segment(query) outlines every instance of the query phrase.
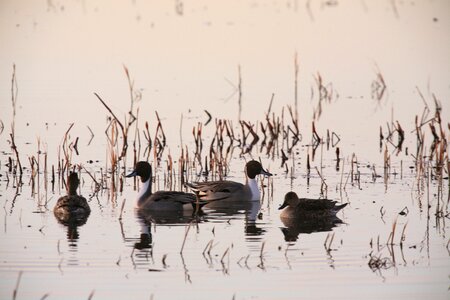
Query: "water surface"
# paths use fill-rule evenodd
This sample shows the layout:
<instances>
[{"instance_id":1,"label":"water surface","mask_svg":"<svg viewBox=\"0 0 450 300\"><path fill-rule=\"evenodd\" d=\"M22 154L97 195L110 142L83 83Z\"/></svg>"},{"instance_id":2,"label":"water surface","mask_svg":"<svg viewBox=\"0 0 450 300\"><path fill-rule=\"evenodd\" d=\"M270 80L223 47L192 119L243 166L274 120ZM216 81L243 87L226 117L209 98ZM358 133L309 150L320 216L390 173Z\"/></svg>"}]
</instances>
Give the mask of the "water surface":
<instances>
[{"instance_id":1,"label":"water surface","mask_svg":"<svg viewBox=\"0 0 450 300\"><path fill-rule=\"evenodd\" d=\"M449 285L448 164L444 167L442 184L434 175L436 161L428 159L433 139L428 122L423 128L426 175L417 176L415 121L428 106L427 120L432 119L439 103L444 136L448 141L449 99L450 8L447 1L234 1L222 3L175 1L162 4L126 1L112 5L109 1L42 2L4 1L0 5L0 68L0 119L3 126L0 136L0 191L2 208L0 227L0 298L26 299L76 299L147 298L226 299L322 299L326 298L363 299L447 299ZM178 169L182 148L193 162L196 147L191 129L203 123L201 162L209 153L216 130L215 119L231 120L237 139L242 137L238 116L238 69L240 65L242 84L241 118L254 125L261 140L251 150L234 143L226 179L244 182L244 161L258 158L275 176L264 180L264 198L249 207L232 207L225 209L205 209L203 216L161 216L138 214L134 209L134 181L124 178L123 191L112 196L110 182L110 150L106 134L109 113L93 94L98 92L121 121L131 108L125 65L141 98L133 107L139 110L138 130L142 144L137 159L149 159L156 171L155 190L166 189L182 190ZM78 154L70 147L72 165L82 165L80 193L88 199L92 211L84 226L65 226L57 221L51 209L66 189L58 176L52 190L50 170L61 162L64 135L73 122L67 144L78 142ZM286 193L291 190L310 198L326 197L350 204L338 215L342 224L283 224L277 211ZM266 116L273 95L271 114L293 128L287 107L295 105L295 56L299 62L297 100L301 138L282 167L281 148L287 153L286 139L278 138L274 152L261 147ZM9 144L12 128L11 79L15 63L18 93L14 132L24 170L23 185L18 187L7 165L16 158ZM158 164L152 149L149 156L144 151L146 120L153 141L157 125L157 110L168 141ZM380 125L385 136L398 120L406 135L401 151L395 148L397 139L379 141ZM132 169L136 122L131 126L126 168L116 171L119 177ZM319 118L319 75L331 98L322 103L322 112ZM378 99L372 92L379 73L386 83L385 93ZM197 160L187 174L189 180L205 180ZM88 172L98 180L106 173L104 188L93 198L95 184ZM322 141L313 153L312 120ZM167 165L172 158L176 177L168 184ZM31 161L40 164L40 174L31 174ZM390 168L385 175L385 153L390 156ZM224 156L230 140L225 136L223 152ZM394 241L387 241L395 223ZM337 164L335 150L339 147L341 161ZM213 120L206 126L206 109ZM321 176L326 180L327 190L323 189ZM45 155L49 173L44 173ZM327 131L333 139L326 143ZM307 173L308 154L311 168Z\"/></svg>"}]
</instances>

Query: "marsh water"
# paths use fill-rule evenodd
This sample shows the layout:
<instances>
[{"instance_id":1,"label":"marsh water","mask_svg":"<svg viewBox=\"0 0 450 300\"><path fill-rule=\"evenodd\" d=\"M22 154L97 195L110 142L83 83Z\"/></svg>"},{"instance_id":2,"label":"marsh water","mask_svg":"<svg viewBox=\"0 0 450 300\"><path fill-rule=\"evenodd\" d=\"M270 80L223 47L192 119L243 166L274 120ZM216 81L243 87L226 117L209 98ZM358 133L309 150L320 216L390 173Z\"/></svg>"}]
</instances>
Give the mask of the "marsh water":
<instances>
[{"instance_id":1,"label":"marsh water","mask_svg":"<svg viewBox=\"0 0 450 300\"><path fill-rule=\"evenodd\" d=\"M0 299L312 299L448 299L450 282L448 146L450 82L450 6L448 1L214 1L167 1L163 2L127 1L0 1L0 203ZM148 160L154 167L154 190L187 190L182 182L223 179L245 182L244 162L257 158L274 176L261 179L262 201L203 210L202 214L166 215L139 212L133 209L139 183L123 176L132 170L134 160ZM338 214L339 222L282 222L278 208L289 190L308 198L329 198L348 205ZM84 223L60 224L52 212L57 199L66 193L65 180L69 169L78 171L82 181L78 192L87 198L92 212ZM111 112L127 127L130 109L136 117L129 128L127 153L112 174L111 164L122 151L123 138ZM18 182L17 156L23 167L22 184ZM232 139L224 126L218 136L217 129L224 123L235 133ZM278 124L281 131L274 137L269 125ZM258 138L254 145L251 127ZM146 134L152 138L150 152ZM13 138L18 154L11 147ZM416 132L422 133L420 145Z\"/></svg>"}]
</instances>

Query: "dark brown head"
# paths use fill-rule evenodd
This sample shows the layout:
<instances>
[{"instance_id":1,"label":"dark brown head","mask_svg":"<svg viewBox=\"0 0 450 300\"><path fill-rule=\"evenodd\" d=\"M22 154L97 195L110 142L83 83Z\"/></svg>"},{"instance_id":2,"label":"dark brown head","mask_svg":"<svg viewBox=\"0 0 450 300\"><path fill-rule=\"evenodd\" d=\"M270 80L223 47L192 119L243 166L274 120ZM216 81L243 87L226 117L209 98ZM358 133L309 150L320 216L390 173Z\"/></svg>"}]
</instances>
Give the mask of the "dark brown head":
<instances>
[{"instance_id":1,"label":"dark brown head","mask_svg":"<svg viewBox=\"0 0 450 300\"><path fill-rule=\"evenodd\" d=\"M144 161L139 161L136 165L134 171L126 176L127 177L131 177L140 176L142 182L146 182L152 175L152 168L150 164L148 162Z\"/></svg>"},{"instance_id":2,"label":"dark brown head","mask_svg":"<svg viewBox=\"0 0 450 300\"><path fill-rule=\"evenodd\" d=\"M263 169L261 163L255 160L250 160L252 161L247 162L246 167L246 173L248 178L253 179L258 175L272 176L272 174Z\"/></svg>"},{"instance_id":3,"label":"dark brown head","mask_svg":"<svg viewBox=\"0 0 450 300\"><path fill-rule=\"evenodd\" d=\"M278 208L280 210L288 206L295 207L297 206L300 201L296 193L291 191L292 192L288 192L285 196L283 204Z\"/></svg>"}]
</instances>

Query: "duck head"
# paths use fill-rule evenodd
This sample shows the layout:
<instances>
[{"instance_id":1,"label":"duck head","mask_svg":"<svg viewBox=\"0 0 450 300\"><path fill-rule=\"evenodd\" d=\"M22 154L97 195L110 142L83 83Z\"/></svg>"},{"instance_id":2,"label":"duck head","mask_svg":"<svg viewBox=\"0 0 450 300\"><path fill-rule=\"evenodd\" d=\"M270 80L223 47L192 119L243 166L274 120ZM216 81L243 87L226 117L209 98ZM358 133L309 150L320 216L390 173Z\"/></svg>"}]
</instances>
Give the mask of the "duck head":
<instances>
[{"instance_id":1,"label":"duck head","mask_svg":"<svg viewBox=\"0 0 450 300\"><path fill-rule=\"evenodd\" d=\"M295 207L299 204L300 200L295 192L288 192L285 196L283 204L278 208L280 210L288 206Z\"/></svg>"},{"instance_id":2,"label":"duck head","mask_svg":"<svg viewBox=\"0 0 450 300\"><path fill-rule=\"evenodd\" d=\"M73 172L70 172L70 173L67 180L67 186L68 194L71 195L77 195L77 190L79 183L79 181L77 173Z\"/></svg>"},{"instance_id":3,"label":"duck head","mask_svg":"<svg viewBox=\"0 0 450 300\"><path fill-rule=\"evenodd\" d=\"M134 171L129 174L125 176L128 177L134 177L138 176L140 177L142 182L146 182L147 181L151 178L152 174L152 168L150 164L148 162L144 161L138 161L136 165Z\"/></svg>"},{"instance_id":4,"label":"duck head","mask_svg":"<svg viewBox=\"0 0 450 300\"><path fill-rule=\"evenodd\" d=\"M260 162L259 162L255 160L250 160L252 161L247 162L245 170L248 178L253 179L258 175L272 176L272 174L265 170L263 168Z\"/></svg>"}]
</instances>

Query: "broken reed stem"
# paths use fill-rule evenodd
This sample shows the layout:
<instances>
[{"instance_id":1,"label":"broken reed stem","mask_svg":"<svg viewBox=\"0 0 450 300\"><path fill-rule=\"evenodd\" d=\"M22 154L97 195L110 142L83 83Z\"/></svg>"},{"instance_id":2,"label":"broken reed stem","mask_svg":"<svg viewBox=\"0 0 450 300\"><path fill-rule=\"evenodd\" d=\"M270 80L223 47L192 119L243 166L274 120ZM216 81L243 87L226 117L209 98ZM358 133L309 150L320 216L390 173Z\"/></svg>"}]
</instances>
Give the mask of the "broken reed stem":
<instances>
[{"instance_id":1,"label":"broken reed stem","mask_svg":"<svg viewBox=\"0 0 450 300\"><path fill-rule=\"evenodd\" d=\"M162 258L162 263L164 268L168 267L167 266L166 262L167 254L164 254Z\"/></svg>"},{"instance_id":2,"label":"broken reed stem","mask_svg":"<svg viewBox=\"0 0 450 300\"><path fill-rule=\"evenodd\" d=\"M327 248L327 242L329 238L329 233L328 233L326 238L324 242L324 247Z\"/></svg>"},{"instance_id":3,"label":"broken reed stem","mask_svg":"<svg viewBox=\"0 0 450 300\"><path fill-rule=\"evenodd\" d=\"M96 289L92 290L88 297L88 300L91 300L93 298L95 291L95 290Z\"/></svg>"},{"instance_id":4,"label":"broken reed stem","mask_svg":"<svg viewBox=\"0 0 450 300\"><path fill-rule=\"evenodd\" d=\"M324 194L326 199L327 193L327 191L328 187L325 181L325 180L317 167L316 165L315 168L318 174L321 179L322 183L321 190L322 194ZM325 188L325 193L323 193L323 185Z\"/></svg>"},{"instance_id":5,"label":"broken reed stem","mask_svg":"<svg viewBox=\"0 0 450 300\"><path fill-rule=\"evenodd\" d=\"M394 245L394 241L395 231L397 223L397 217L396 220L394 222L392 226L392 230L389 236L387 241L387 245L392 245L390 246Z\"/></svg>"},{"instance_id":6,"label":"broken reed stem","mask_svg":"<svg viewBox=\"0 0 450 300\"><path fill-rule=\"evenodd\" d=\"M327 252L331 251L331 246L334 239L335 234L333 231L333 234L328 233L326 239L324 243L324 248L325 248ZM329 241L331 242L327 243L329 239L331 240Z\"/></svg>"},{"instance_id":7,"label":"broken reed stem","mask_svg":"<svg viewBox=\"0 0 450 300\"><path fill-rule=\"evenodd\" d=\"M133 110L134 102L135 102L139 101L142 97L141 93L135 91L134 88L134 82L131 78L127 67L124 65L123 65L127 78L129 86L130 98L130 109L129 114L131 118L127 123L128 123L127 128L136 120L136 118L133 114Z\"/></svg>"},{"instance_id":8,"label":"broken reed stem","mask_svg":"<svg viewBox=\"0 0 450 300\"><path fill-rule=\"evenodd\" d=\"M97 182L97 181L93 175L83 166L82 167L84 170L91 178L95 184L95 188L94 192L92 196L93 197L99 192L101 188L101 184ZM54 180L54 170L52 165L52 180Z\"/></svg>"},{"instance_id":9,"label":"broken reed stem","mask_svg":"<svg viewBox=\"0 0 450 300\"><path fill-rule=\"evenodd\" d=\"M120 161L126 154L128 146L127 135L127 130L116 116L109 107L100 96L96 93L93 93L108 111L114 119L115 119L121 130L122 135L123 139L122 151L120 155L117 160Z\"/></svg>"},{"instance_id":10,"label":"broken reed stem","mask_svg":"<svg viewBox=\"0 0 450 300\"><path fill-rule=\"evenodd\" d=\"M342 168L341 172L340 187L340 191L342 191L343 185L344 170L345 164L345 159L342 159Z\"/></svg>"},{"instance_id":11,"label":"broken reed stem","mask_svg":"<svg viewBox=\"0 0 450 300\"><path fill-rule=\"evenodd\" d=\"M11 99L13 111L13 117L11 125L11 131L10 135L11 141L11 147L15 154L16 158L16 164L14 169L16 173L17 171L17 167L19 170L19 182L18 180L19 186L22 182L22 177L23 173L22 166L20 160L19 153L17 147L15 143L15 121L17 102L18 88L16 76L16 68L14 63L13 65L13 69L11 83Z\"/></svg>"},{"instance_id":12,"label":"broken reed stem","mask_svg":"<svg viewBox=\"0 0 450 300\"><path fill-rule=\"evenodd\" d=\"M16 284L15 288L13 292L13 298L11 299L15 300L17 296L19 286L23 272L24 271L19 271L19 273Z\"/></svg>"},{"instance_id":13,"label":"broken reed stem","mask_svg":"<svg viewBox=\"0 0 450 300\"><path fill-rule=\"evenodd\" d=\"M71 165L71 156L69 152L69 149L71 153L71 149L68 142L68 136L70 131L74 125L74 123L71 123L69 127L65 133L63 139L61 147L62 147L64 155L65 162L63 166L62 167L61 173L60 175L64 177L64 172L66 171L68 172Z\"/></svg>"},{"instance_id":14,"label":"broken reed stem","mask_svg":"<svg viewBox=\"0 0 450 300\"><path fill-rule=\"evenodd\" d=\"M331 237L330 242L328 246L328 249L331 250L331 246L334 239L335 233L334 231Z\"/></svg>"},{"instance_id":15,"label":"broken reed stem","mask_svg":"<svg viewBox=\"0 0 450 300\"><path fill-rule=\"evenodd\" d=\"M262 262L264 254L265 241L263 241L260 252L260 258Z\"/></svg>"},{"instance_id":16,"label":"broken reed stem","mask_svg":"<svg viewBox=\"0 0 450 300\"><path fill-rule=\"evenodd\" d=\"M90 145L95 135L94 134L92 130L88 125L87 127L88 129L91 135L91 136L87 145L88 146Z\"/></svg>"},{"instance_id":17,"label":"broken reed stem","mask_svg":"<svg viewBox=\"0 0 450 300\"><path fill-rule=\"evenodd\" d=\"M122 220L123 211L125 206L126 198L124 198L122 203L121 210L119 218L119 220Z\"/></svg>"},{"instance_id":18,"label":"broken reed stem","mask_svg":"<svg viewBox=\"0 0 450 300\"><path fill-rule=\"evenodd\" d=\"M405 233L406 228L408 223L405 223L405 224L402 231L400 241L400 246L403 246L403 242L404 242L406 238Z\"/></svg>"},{"instance_id":19,"label":"broken reed stem","mask_svg":"<svg viewBox=\"0 0 450 300\"><path fill-rule=\"evenodd\" d=\"M186 229L184 238L181 249L180 250L180 254L184 253L183 252L184 247L185 245L186 239L192 224L192 222L190 222L187 229Z\"/></svg>"},{"instance_id":20,"label":"broken reed stem","mask_svg":"<svg viewBox=\"0 0 450 300\"><path fill-rule=\"evenodd\" d=\"M16 167L14 168L14 172L17 172L17 167L19 170L19 186L22 182L22 174L23 176L22 166L20 160L19 153L17 149L17 147L15 143L14 134L12 133L10 134L11 142L11 147L13 150L15 154L16 158Z\"/></svg>"},{"instance_id":21,"label":"broken reed stem","mask_svg":"<svg viewBox=\"0 0 450 300\"><path fill-rule=\"evenodd\" d=\"M158 122L157 129L156 133L158 133L158 130L161 130L162 138L162 145L165 146L166 146L166 138L162 125L159 115L157 111L155 111L155 112L157 119Z\"/></svg>"},{"instance_id":22,"label":"broken reed stem","mask_svg":"<svg viewBox=\"0 0 450 300\"><path fill-rule=\"evenodd\" d=\"M230 247L228 247L225 251L223 255L222 254L221 263L224 264L224 259L225 257L229 252Z\"/></svg>"},{"instance_id":23,"label":"broken reed stem","mask_svg":"<svg viewBox=\"0 0 450 300\"><path fill-rule=\"evenodd\" d=\"M109 126L111 130L110 136L107 132L107 136L109 143L108 147L110 163L111 167L111 175L110 182L111 180L110 193L113 198L117 189L116 180L116 171L118 168L118 159L116 150L117 142L117 123L116 121L112 121Z\"/></svg>"},{"instance_id":24,"label":"broken reed stem","mask_svg":"<svg viewBox=\"0 0 450 300\"><path fill-rule=\"evenodd\" d=\"M206 252L209 247L209 251L207 253L209 254L212 247L213 239L211 239L207 244L204 249L202 253L204 255Z\"/></svg>"}]
</instances>

